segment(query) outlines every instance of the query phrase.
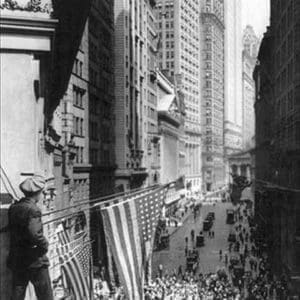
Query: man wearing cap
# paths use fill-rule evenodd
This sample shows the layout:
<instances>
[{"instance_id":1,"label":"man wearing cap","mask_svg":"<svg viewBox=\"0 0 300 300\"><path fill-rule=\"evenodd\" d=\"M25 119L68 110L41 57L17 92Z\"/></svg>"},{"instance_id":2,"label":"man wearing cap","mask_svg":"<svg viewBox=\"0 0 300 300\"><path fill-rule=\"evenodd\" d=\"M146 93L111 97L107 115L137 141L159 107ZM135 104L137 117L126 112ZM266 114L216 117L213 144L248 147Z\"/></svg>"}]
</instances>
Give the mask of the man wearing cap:
<instances>
[{"instance_id":1,"label":"man wearing cap","mask_svg":"<svg viewBox=\"0 0 300 300\"><path fill-rule=\"evenodd\" d=\"M19 201L11 205L8 214L8 223L11 235L10 244L10 248L8 260L8 266L12 271L13 275L12 300L20 300L25 298L26 289L29 281L33 284L35 291L38 300L53 300L53 296L48 268L49 261L46 255L48 248L48 242L43 233L43 229L41 219L41 211L37 205L42 198L45 185L45 179L41 176L36 175L23 181L19 186L25 197Z\"/></svg>"}]
</instances>

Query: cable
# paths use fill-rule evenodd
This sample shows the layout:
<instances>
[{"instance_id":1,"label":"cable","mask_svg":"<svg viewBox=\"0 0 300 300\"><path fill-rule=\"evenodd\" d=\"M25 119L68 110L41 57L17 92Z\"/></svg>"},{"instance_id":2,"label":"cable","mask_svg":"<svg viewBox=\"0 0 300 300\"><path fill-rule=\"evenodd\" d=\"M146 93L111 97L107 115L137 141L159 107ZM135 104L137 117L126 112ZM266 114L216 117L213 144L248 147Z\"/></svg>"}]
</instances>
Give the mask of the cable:
<instances>
[{"instance_id":1,"label":"cable","mask_svg":"<svg viewBox=\"0 0 300 300\"><path fill-rule=\"evenodd\" d=\"M48 216L54 213L60 212L83 205L87 204L91 204L95 202L99 202L99 201L107 199L120 197L125 196L128 194L139 192L139 191L153 189L159 185L154 185L144 189L146 188L142 188L131 190L126 192L122 192L108 195L96 198L83 198L83 200L88 200L86 201L80 201L80 203L75 204L62 209L56 210L49 212L43 214L43 217ZM103 203L107 201L102 201Z\"/></svg>"},{"instance_id":2,"label":"cable","mask_svg":"<svg viewBox=\"0 0 300 300\"><path fill-rule=\"evenodd\" d=\"M80 213L85 211L94 209L98 207L99 206L106 205L116 200L117 197L113 197L113 198L106 201L101 201L100 204L98 200L97 203L94 203L92 207L90 206L85 208L78 211L73 212L62 216L57 217L53 219L43 222L43 225L47 225L47 224L55 222L65 218L70 218L71 215L72 217L72 218ZM157 186L151 186L153 187L148 187L150 188L140 190L133 193L127 194L131 197L140 193L146 192L150 191L156 187ZM72 206L67 208L55 211L52 212L59 212L67 210L69 210L72 208L74 208L74 206ZM82 205L84 205L84 203L83 203L76 205L76 207ZM87 202L87 204L93 203L91 202ZM97 201L92 201L94 202L96 202Z\"/></svg>"}]
</instances>

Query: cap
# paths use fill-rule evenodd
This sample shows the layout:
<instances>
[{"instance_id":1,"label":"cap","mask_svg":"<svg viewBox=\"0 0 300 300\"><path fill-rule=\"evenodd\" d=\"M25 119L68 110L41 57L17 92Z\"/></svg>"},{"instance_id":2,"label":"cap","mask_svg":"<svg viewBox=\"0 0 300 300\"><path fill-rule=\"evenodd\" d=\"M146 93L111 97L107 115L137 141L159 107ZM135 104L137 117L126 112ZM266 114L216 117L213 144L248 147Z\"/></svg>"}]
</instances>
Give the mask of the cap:
<instances>
[{"instance_id":1,"label":"cap","mask_svg":"<svg viewBox=\"0 0 300 300\"><path fill-rule=\"evenodd\" d=\"M40 175L35 175L30 178L25 179L20 185L19 187L21 191L25 194L32 193L36 193L44 189L46 183L44 177Z\"/></svg>"}]
</instances>

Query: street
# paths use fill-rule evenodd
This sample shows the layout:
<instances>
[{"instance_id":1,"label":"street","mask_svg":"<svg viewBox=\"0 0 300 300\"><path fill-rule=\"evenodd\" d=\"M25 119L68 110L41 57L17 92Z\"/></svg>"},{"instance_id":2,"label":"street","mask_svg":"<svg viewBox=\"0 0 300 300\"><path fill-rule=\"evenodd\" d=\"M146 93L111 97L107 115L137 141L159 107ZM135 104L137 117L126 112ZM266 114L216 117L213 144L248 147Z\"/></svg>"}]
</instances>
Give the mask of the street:
<instances>
[{"instance_id":1,"label":"street","mask_svg":"<svg viewBox=\"0 0 300 300\"><path fill-rule=\"evenodd\" d=\"M204 273L216 272L217 268L224 267L224 260L220 262L219 255L220 248L222 249L223 255L228 251L228 244L227 239L232 225L226 225L226 209L232 208L232 203L217 203L215 206L211 205L203 205L199 214L195 220L192 212L181 228L180 226L171 236L169 249L154 252L152 262L152 275L156 276L159 264L163 265L165 271L171 272L175 269L178 270L180 264L184 270L186 266L185 245L185 238L188 237L188 241L189 249L194 248L191 239L191 230L195 230L195 237L202 230L203 222L208 212L215 212L215 219L214 224L211 230L215 232L214 238L208 237L208 232L204 232L205 238L205 246L197 249L199 251L200 261L200 265L197 272Z\"/></svg>"}]
</instances>

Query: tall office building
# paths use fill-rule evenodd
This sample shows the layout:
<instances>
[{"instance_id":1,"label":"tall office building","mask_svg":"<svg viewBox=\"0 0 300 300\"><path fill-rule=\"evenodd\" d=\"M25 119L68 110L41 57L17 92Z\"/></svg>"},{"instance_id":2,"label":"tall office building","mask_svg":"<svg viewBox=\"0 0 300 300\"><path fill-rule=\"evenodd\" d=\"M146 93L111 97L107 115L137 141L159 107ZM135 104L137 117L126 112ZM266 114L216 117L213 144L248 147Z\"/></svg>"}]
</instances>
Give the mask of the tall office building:
<instances>
[{"instance_id":1,"label":"tall office building","mask_svg":"<svg viewBox=\"0 0 300 300\"><path fill-rule=\"evenodd\" d=\"M155 78L155 67L153 55L156 50L155 46L157 42L154 38L156 34L154 26L155 22L153 14L153 8L156 2L151 0L137 1L115 1L114 8L115 36L114 45L114 71L115 93L115 117L118 121L115 126L116 154L117 169L115 173L116 177L116 185L126 189L136 188L144 185L145 181L149 174L148 169L149 162L146 158L147 154L148 146L152 148L151 141L149 142L150 136L153 137L157 131L156 95ZM152 141L157 143L157 138ZM149 111L149 117L146 116Z\"/></svg>"},{"instance_id":2,"label":"tall office building","mask_svg":"<svg viewBox=\"0 0 300 300\"><path fill-rule=\"evenodd\" d=\"M156 5L157 11L159 39L160 48L159 49L159 65L162 70L168 70L171 78L176 78L176 84L182 87L184 95L186 110L185 126L186 162L186 182L190 182L193 191L201 189L202 182L201 169L201 106L200 83L200 28L199 24L200 12L200 4L199 0L189 0L191 1L177 0L165 1L159 0Z\"/></svg>"},{"instance_id":3,"label":"tall office building","mask_svg":"<svg viewBox=\"0 0 300 300\"><path fill-rule=\"evenodd\" d=\"M242 149L242 38L241 15L241 0L224 0L225 22L225 108L224 131L225 155L229 155Z\"/></svg>"},{"instance_id":4,"label":"tall office building","mask_svg":"<svg viewBox=\"0 0 300 300\"><path fill-rule=\"evenodd\" d=\"M259 42L260 42L253 29L251 25L247 25L243 33L243 41L242 64L242 107L243 111L242 120L242 127L243 147L244 151L254 147L255 123L254 105L255 99L255 84L253 78L253 73L256 63L259 46Z\"/></svg>"},{"instance_id":5,"label":"tall office building","mask_svg":"<svg viewBox=\"0 0 300 300\"><path fill-rule=\"evenodd\" d=\"M90 174L89 153L89 130L88 126L89 122L89 101L88 92L89 70L88 35L88 22L87 22L77 51L67 89L61 103L62 111L62 136L70 153L69 155L66 154L66 161L64 164L64 168L65 182L70 185L70 198L76 202L89 198Z\"/></svg>"},{"instance_id":6,"label":"tall office building","mask_svg":"<svg viewBox=\"0 0 300 300\"><path fill-rule=\"evenodd\" d=\"M157 66L157 48L158 42L156 26L156 19L153 1L146 1L145 9L146 25L145 29L146 39L145 51L147 59L146 84L146 88L144 91L144 96L147 100L144 106L144 133L144 147L145 151L144 160L144 164L148 171L147 185L152 185L161 183L160 170L161 169L160 162L160 142L159 144L160 137L158 133L158 113L157 108L158 108Z\"/></svg>"},{"instance_id":7,"label":"tall office building","mask_svg":"<svg viewBox=\"0 0 300 300\"><path fill-rule=\"evenodd\" d=\"M202 81L202 131L204 136L203 140L202 161L202 172L205 191L210 191L222 186L225 182L224 153L224 138L223 134L224 128L224 102L225 96L224 73L224 44L225 40L224 13L224 2L220 0L203 0L201 4L201 73Z\"/></svg>"},{"instance_id":8,"label":"tall office building","mask_svg":"<svg viewBox=\"0 0 300 300\"><path fill-rule=\"evenodd\" d=\"M271 0L271 24L263 39L258 56L259 63L256 68L255 75L257 92L256 97L255 109L257 125L256 136L257 147L256 160L256 196L255 200L258 224L268 247L272 270L277 276L284 276L288 283L289 295L296 298L300 293L300 206L299 198L300 180L300 110L299 102L300 94L300 2L293 0L280 1Z\"/></svg>"},{"instance_id":9,"label":"tall office building","mask_svg":"<svg viewBox=\"0 0 300 300\"><path fill-rule=\"evenodd\" d=\"M113 115L115 102L114 91L113 57L111 54L113 51L113 9L114 1L104 0L97 0L92 3L89 19L88 48L89 50L89 114L89 162L91 166L90 177L90 193L91 197L106 195L113 193L114 185L114 173L116 165L115 158L114 116Z\"/></svg>"}]
</instances>

